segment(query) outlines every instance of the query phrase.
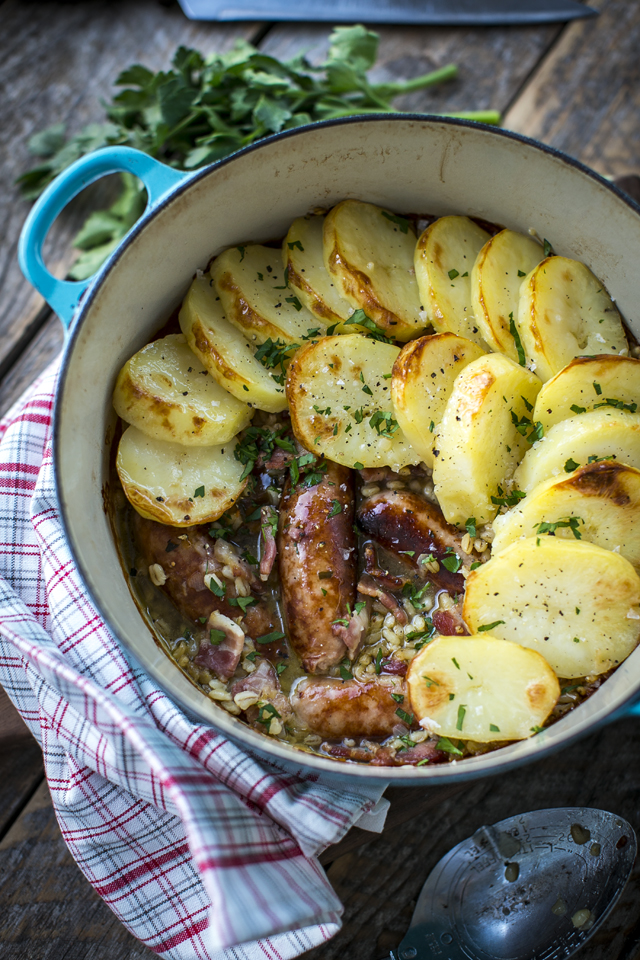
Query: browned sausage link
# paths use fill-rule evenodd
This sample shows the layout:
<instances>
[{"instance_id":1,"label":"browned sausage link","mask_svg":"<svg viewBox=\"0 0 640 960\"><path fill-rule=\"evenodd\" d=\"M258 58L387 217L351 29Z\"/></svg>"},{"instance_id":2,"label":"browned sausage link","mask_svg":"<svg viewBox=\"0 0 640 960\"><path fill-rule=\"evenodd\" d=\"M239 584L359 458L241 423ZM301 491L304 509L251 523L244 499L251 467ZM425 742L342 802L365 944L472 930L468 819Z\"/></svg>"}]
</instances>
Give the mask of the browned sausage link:
<instances>
[{"instance_id":1,"label":"browned sausage link","mask_svg":"<svg viewBox=\"0 0 640 960\"><path fill-rule=\"evenodd\" d=\"M417 494L405 491L384 490L363 501L358 510L358 520L364 531L386 549L399 555L426 578L453 593L463 592L464 580L461 573L452 573L441 562L448 550L455 553L467 564L474 559L462 550L461 543L463 534L445 520L439 507ZM438 573L432 573L420 567L417 561L421 555L431 555L441 563Z\"/></svg>"},{"instance_id":2,"label":"browned sausage link","mask_svg":"<svg viewBox=\"0 0 640 960\"><path fill-rule=\"evenodd\" d=\"M377 679L373 681L361 683L357 680L343 681L337 678L304 678L296 684L290 696L292 706L295 713L313 732L332 739L347 737L385 737L391 735L400 722L397 712L399 704L391 695L405 696L406 692L403 678Z\"/></svg>"},{"instance_id":3,"label":"browned sausage link","mask_svg":"<svg viewBox=\"0 0 640 960\"><path fill-rule=\"evenodd\" d=\"M208 618L214 610L234 620L241 615L241 608L227 602L238 595L234 583L221 578L221 570L225 564L216 558L216 553L227 550L228 544L215 541L207 535L205 526L178 529L143 518L135 514L133 520L133 531L136 544L146 564L150 565L159 564L167 578L162 588L183 615L195 621ZM248 607L242 625L247 634L253 637L267 634L277 626L277 620L264 602ZM248 582L254 596L263 588L245 562L230 556L233 572ZM219 598L205 586L204 578L207 572L217 574L224 586L225 595Z\"/></svg>"},{"instance_id":4,"label":"browned sausage link","mask_svg":"<svg viewBox=\"0 0 640 960\"><path fill-rule=\"evenodd\" d=\"M326 461L327 471L317 485L306 487L301 483L294 488L288 479L281 499L277 550L285 621L290 642L308 672L322 671L340 662L347 654L347 646L337 634L335 620L349 620L348 604L352 610L356 599L357 556L353 525L354 499L352 473L348 468Z\"/></svg>"}]
</instances>

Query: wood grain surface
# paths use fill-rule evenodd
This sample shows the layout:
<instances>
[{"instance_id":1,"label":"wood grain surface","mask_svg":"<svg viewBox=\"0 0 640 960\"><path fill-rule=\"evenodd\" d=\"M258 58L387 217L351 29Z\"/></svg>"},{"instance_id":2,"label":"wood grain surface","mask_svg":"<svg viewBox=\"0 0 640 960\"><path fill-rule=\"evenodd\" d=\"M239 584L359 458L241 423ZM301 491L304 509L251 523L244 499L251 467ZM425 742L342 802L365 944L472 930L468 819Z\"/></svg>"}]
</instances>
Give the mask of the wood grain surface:
<instances>
[{"instance_id":1,"label":"wood grain surface","mask_svg":"<svg viewBox=\"0 0 640 960\"><path fill-rule=\"evenodd\" d=\"M61 348L61 328L22 278L15 257L17 238L29 206L19 196L12 181L29 163L25 140L34 132L61 119L73 130L102 116L99 99L110 94L112 81L123 67L139 59L154 68L166 66L177 44L188 43L207 51L228 47L236 36L262 36L264 28L189 23L176 6L149 0L30 3L8 0L0 4L0 117L0 216L0 413L4 412ZM401 105L406 109L437 112L490 108L506 111L505 126L550 142L610 175L640 172L639 66L640 4L618 0L591 0L602 12L601 18L560 27L467 29L382 27L377 79L409 78L454 60L461 67L458 80L410 96ZM441 855L480 826L528 809L570 805L601 806L625 816L640 830L640 725L623 719L546 761L451 791L395 791L387 829L374 839L356 830L323 858L331 881L345 906L344 928L332 941L304 955L310 960L383 960L404 936L420 886ZM135 960L154 956L123 928L82 876L63 844L44 782L39 750L0 701L0 957L4 960ZM640 874L637 869L619 905L580 956L582 960L638 960L640 956ZM268 30L260 47L282 58L306 48L315 63L323 58L329 31L325 27L277 25ZM67 210L51 232L47 246L48 262L62 275L71 261L70 241L90 206L101 201L96 191Z\"/></svg>"},{"instance_id":2,"label":"wood grain surface","mask_svg":"<svg viewBox=\"0 0 640 960\"><path fill-rule=\"evenodd\" d=\"M627 0L593 0L591 5L601 11L598 18L576 21L568 27L534 72L525 88L505 116L505 126L544 141L575 156L601 173L619 175L640 172L640 28L638 4Z\"/></svg>"}]
</instances>

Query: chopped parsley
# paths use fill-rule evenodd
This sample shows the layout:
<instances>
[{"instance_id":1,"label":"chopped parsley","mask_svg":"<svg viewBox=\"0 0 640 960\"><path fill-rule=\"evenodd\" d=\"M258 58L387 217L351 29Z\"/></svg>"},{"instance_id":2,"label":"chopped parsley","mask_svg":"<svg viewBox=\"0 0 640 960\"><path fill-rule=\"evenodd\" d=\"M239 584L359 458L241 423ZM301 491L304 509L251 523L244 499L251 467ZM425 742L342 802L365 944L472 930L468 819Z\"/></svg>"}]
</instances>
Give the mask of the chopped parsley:
<instances>
[{"instance_id":1,"label":"chopped parsley","mask_svg":"<svg viewBox=\"0 0 640 960\"><path fill-rule=\"evenodd\" d=\"M246 613L246 609L251 605L257 603L257 599L251 596L241 597L230 598L229 601L230 605L239 607L243 613Z\"/></svg>"},{"instance_id":2,"label":"chopped parsley","mask_svg":"<svg viewBox=\"0 0 640 960\"><path fill-rule=\"evenodd\" d=\"M209 590L216 596L220 598L224 597L226 592L226 587L217 583L213 576L209 576L207 585Z\"/></svg>"},{"instance_id":3,"label":"chopped parsley","mask_svg":"<svg viewBox=\"0 0 640 960\"><path fill-rule=\"evenodd\" d=\"M466 712L466 705L460 704L458 707L456 729L461 732L463 728L464 719Z\"/></svg>"},{"instance_id":4,"label":"chopped parsley","mask_svg":"<svg viewBox=\"0 0 640 960\"><path fill-rule=\"evenodd\" d=\"M255 642L259 644L269 644L281 640L285 638L285 634L282 632L277 630L270 633L261 636L257 638Z\"/></svg>"},{"instance_id":5,"label":"chopped parsley","mask_svg":"<svg viewBox=\"0 0 640 960\"><path fill-rule=\"evenodd\" d=\"M448 271L448 276L450 280L453 280L460 276L459 271L458 272L455 268Z\"/></svg>"},{"instance_id":6,"label":"chopped parsley","mask_svg":"<svg viewBox=\"0 0 640 960\"><path fill-rule=\"evenodd\" d=\"M580 465L576 461L570 458L564 463L564 469L566 473L572 472L577 469Z\"/></svg>"},{"instance_id":7,"label":"chopped parsley","mask_svg":"<svg viewBox=\"0 0 640 960\"><path fill-rule=\"evenodd\" d=\"M363 327L368 331L368 335L373 339L380 342L389 343L393 342L391 338L387 337L382 329L375 324L375 322L368 317L363 309L358 309L347 319L343 322L345 326L351 324L356 324ZM392 376L390 374L384 377L387 378Z\"/></svg>"},{"instance_id":8,"label":"chopped parsley","mask_svg":"<svg viewBox=\"0 0 640 960\"><path fill-rule=\"evenodd\" d=\"M289 664L285 663L281 661L276 666L276 671L278 676L282 675L288 668Z\"/></svg>"},{"instance_id":9,"label":"chopped parsley","mask_svg":"<svg viewBox=\"0 0 640 960\"><path fill-rule=\"evenodd\" d=\"M400 217L392 214L384 210L381 211L383 217L384 217L391 222L397 225L403 234L407 234L409 227L409 221L405 218Z\"/></svg>"},{"instance_id":10,"label":"chopped parsley","mask_svg":"<svg viewBox=\"0 0 640 960\"><path fill-rule=\"evenodd\" d=\"M510 332L514 339L518 356L518 363L522 366L526 366L526 358L524 349L521 340L520 335L513 317L513 312L509 316L510 324L509 326Z\"/></svg>"},{"instance_id":11,"label":"chopped parsley","mask_svg":"<svg viewBox=\"0 0 640 960\"><path fill-rule=\"evenodd\" d=\"M376 654L375 663L375 673L379 675L381 673L383 656L381 648L379 648Z\"/></svg>"},{"instance_id":12,"label":"chopped parsley","mask_svg":"<svg viewBox=\"0 0 640 960\"><path fill-rule=\"evenodd\" d=\"M576 404L572 404L574 405L571 405L570 410L576 414L581 414L585 412L586 412L586 407L582 407Z\"/></svg>"},{"instance_id":13,"label":"chopped parsley","mask_svg":"<svg viewBox=\"0 0 640 960\"><path fill-rule=\"evenodd\" d=\"M302 309L302 305L299 300L296 296L285 297L285 302L290 303L298 312Z\"/></svg>"},{"instance_id":14,"label":"chopped parsley","mask_svg":"<svg viewBox=\"0 0 640 960\"><path fill-rule=\"evenodd\" d=\"M425 680L427 688L429 688L432 686L440 686L440 683L426 675L423 675L423 679Z\"/></svg>"},{"instance_id":15,"label":"chopped parsley","mask_svg":"<svg viewBox=\"0 0 640 960\"><path fill-rule=\"evenodd\" d=\"M449 753L455 756L463 756L463 751L454 745L451 740L445 737L441 737L438 741L436 745L437 750Z\"/></svg>"},{"instance_id":16,"label":"chopped parsley","mask_svg":"<svg viewBox=\"0 0 640 960\"><path fill-rule=\"evenodd\" d=\"M413 714L410 714L403 710L402 708L398 707L395 712L398 717L409 727L413 724L414 718Z\"/></svg>"},{"instance_id":17,"label":"chopped parsley","mask_svg":"<svg viewBox=\"0 0 640 960\"><path fill-rule=\"evenodd\" d=\"M257 721L264 726L269 727L272 719L276 718L277 719L281 718L281 716L273 704L267 703L259 708Z\"/></svg>"},{"instance_id":18,"label":"chopped parsley","mask_svg":"<svg viewBox=\"0 0 640 960\"><path fill-rule=\"evenodd\" d=\"M534 526L537 535L546 534L554 535L556 530L562 528L569 528L576 539L581 539L582 536L578 528L580 523L584 525L585 521L581 518L577 517L567 517L554 522L541 522Z\"/></svg>"},{"instance_id":19,"label":"chopped parsley","mask_svg":"<svg viewBox=\"0 0 640 960\"><path fill-rule=\"evenodd\" d=\"M225 635L224 631L217 629L210 629L209 638L211 645L218 645L225 639Z\"/></svg>"},{"instance_id":20,"label":"chopped parsley","mask_svg":"<svg viewBox=\"0 0 640 960\"><path fill-rule=\"evenodd\" d=\"M520 500L525 498L526 494L524 492L517 490L512 491L511 494L505 494L502 488L498 484L498 492L499 496L497 497L491 496L491 503L501 506L515 506Z\"/></svg>"},{"instance_id":21,"label":"chopped parsley","mask_svg":"<svg viewBox=\"0 0 640 960\"><path fill-rule=\"evenodd\" d=\"M398 703L402 703L404 700L404 696L401 694L392 693L391 695L392 699Z\"/></svg>"},{"instance_id":22,"label":"chopped parsley","mask_svg":"<svg viewBox=\"0 0 640 960\"><path fill-rule=\"evenodd\" d=\"M593 385L595 392L598 396L602 394L602 388L600 384L595 381L593 381Z\"/></svg>"},{"instance_id":23,"label":"chopped parsley","mask_svg":"<svg viewBox=\"0 0 640 960\"><path fill-rule=\"evenodd\" d=\"M546 258L553 254L553 249L551 243L545 238L543 241L543 249L544 257Z\"/></svg>"},{"instance_id":24,"label":"chopped parsley","mask_svg":"<svg viewBox=\"0 0 640 960\"><path fill-rule=\"evenodd\" d=\"M240 258L240 262L242 262L244 258L245 254L245 247L243 246L237 246L236 248L240 253L241 254Z\"/></svg>"},{"instance_id":25,"label":"chopped parsley","mask_svg":"<svg viewBox=\"0 0 640 960\"><path fill-rule=\"evenodd\" d=\"M397 421L393 416L392 411L376 411L369 420L369 425L376 430L377 434L383 437L392 438L394 433L399 429L399 425Z\"/></svg>"},{"instance_id":26,"label":"chopped parsley","mask_svg":"<svg viewBox=\"0 0 640 960\"><path fill-rule=\"evenodd\" d=\"M255 357L267 370L273 370L279 367L281 372L278 374L271 374L272 378L281 386L284 384L286 373L286 365L291 358L292 353L299 349L299 344L289 344L279 338L274 341L270 337L256 350Z\"/></svg>"},{"instance_id":27,"label":"chopped parsley","mask_svg":"<svg viewBox=\"0 0 640 960\"><path fill-rule=\"evenodd\" d=\"M452 658L452 661L458 670L462 669L460 667L460 666L455 657Z\"/></svg>"},{"instance_id":28,"label":"chopped parsley","mask_svg":"<svg viewBox=\"0 0 640 960\"><path fill-rule=\"evenodd\" d=\"M332 506L330 511L327 516L331 518L341 513L343 509L342 504L335 498L332 502Z\"/></svg>"},{"instance_id":29,"label":"chopped parsley","mask_svg":"<svg viewBox=\"0 0 640 960\"><path fill-rule=\"evenodd\" d=\"M304 252L304 248L299 240L297 240L292 242L288 242L287 245L289 250L293 250L295 248L299 249L302 252Z\"/></svg>"},{"instance_id":30,"label":"chopped parsley","mask_svg":"<svg viewBox=\"0 0 640 960\"><path fill-rule=\"evenodd\" d=\"M200 485L195 491L194 494L194 498L204 498L205 494L205 489L204 485Z\"/></svg>"},{"instance_id":31,"label":"chopped parsley","mask_svg":"<svg viewBox=\"0 0 640 960\"><path fill-rule=\"evenodd\" d=\"M594 405L594 410L604 406L610 406L616 409L622 410L626 410L632 413L636 413L638 406L636 402L629 403L625 403L621 400L613 398L607 398L602 402Z\"/></svg>"},{"instance_id":32,"label":"chopped parsley","mask_svg":"<svg viewBox=\"0 0 640 960\"><path fill-rule=\"evenodd\" d=\"M476 518L470 516L465 523L465 527L469 535L472 539L476 538L477 534L476 523Z\"/></svg>"},{"instance_id":33,"label":"chopped parsley","mask_svg":"<svg viewBox=\"0 0 640 960\"><path fill-rule=\"evenodd\" d=\"M500 732L500 728L496 725L492 723L490 723L489 728L491 732Z\"/></svg>"},{"instance_id":34,"label":"chopped parsley","mask_svg":"<svg viewBox=\"0 0 640 960\"><path fill-rule=\"evenodd\" d=\"M462 565L462 561L460 557L451 550L451 548L448 548L447 553L442 559L441 561L444 567L451 572L455 573L459 571Z\"/></svg>"},{"instance_id":35,"label":"chopped parsley","mask_svg":"<svg viewBox=\"0 0 640 960\"><path fill-rule=\"evenodd\" d=\"M348 681L353 679L353 675L350 669L350 662L348 658L344 658L341 662L339 670L341 679L344 681Z\"/></svg>"},{"instance_id":36,"label":"chopped parsley","mask_svg":"<svg viewBox=\"0 0 640 960\"><path fill-rule=\"evenodd\" d=\"M542 423L538 421L534 424L532 420L523 415L520 419L512 408L510 412L512 422L516 429L529 443L533 443L543 438L544 430ZM529 411L534 408L522 397ZM527 432L531 429L530 433Z\"/></svg>"},{"instance_id":37,"label":"chopped parsley","mask_svg":"<svg viewBox=\"0 0 640 960\"><path fill-rule=\"evenodd\" d=\"M526 275L526 273L525 272L518 269L517 273L518 277L525 277Z\"/></svg>"},{"instance_id":38,"label":"chopped parsley","mask_svg":"<svg viewBox=\"0 0 640 960\"><path fill-rule=\"evenodd\" d=\"M489 631L498 626L506 622L502 620L498 620L486 625L482 625L477 628L477 632L485 632Z\"/></svg>"}]
</instances>

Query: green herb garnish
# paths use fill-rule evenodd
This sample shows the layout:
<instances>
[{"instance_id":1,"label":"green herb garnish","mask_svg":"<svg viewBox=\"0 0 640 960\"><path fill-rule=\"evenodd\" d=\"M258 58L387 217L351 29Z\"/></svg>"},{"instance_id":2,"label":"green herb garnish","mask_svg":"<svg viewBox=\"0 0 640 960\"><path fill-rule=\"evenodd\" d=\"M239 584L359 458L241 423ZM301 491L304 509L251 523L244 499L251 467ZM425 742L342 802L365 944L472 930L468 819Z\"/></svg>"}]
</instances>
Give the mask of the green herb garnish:
<instances>
[{"instance_id":1,"label":"green herb garnish","mask_svg":"<svg viewBox=\"0 0 640 960\"><path fill-rule=\"evenodd\" d=\"M482 625L477 628L477 632L485 632L491 630L497 626L505 623L505 621L499 620L486 625Z\"/></svg>"}]
</instances>

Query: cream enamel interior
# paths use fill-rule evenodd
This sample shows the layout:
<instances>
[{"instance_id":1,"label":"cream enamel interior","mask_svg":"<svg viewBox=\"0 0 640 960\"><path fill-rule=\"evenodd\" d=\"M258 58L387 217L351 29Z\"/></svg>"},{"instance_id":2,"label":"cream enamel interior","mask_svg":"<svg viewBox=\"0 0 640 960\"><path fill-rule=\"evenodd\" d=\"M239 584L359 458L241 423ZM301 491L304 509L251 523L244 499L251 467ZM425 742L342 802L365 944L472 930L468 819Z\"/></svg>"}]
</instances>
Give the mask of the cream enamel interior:
<instances>
[{"instance_id":1,"label":"cream enamel interior","mask_svg":"<svg viewBox=\"0 0 640 960\"><path fill-rule=\"evenodd\" d=\"M366 200L400 213L462 214L486 218L524 234L531 228L551 240L557 253L584 261L609 289L627 323L639 331L636 260L640 245L640 215L604 183L569 161L530 142L475 125L404 116L349 121L307 128L267 142L187 180L140 226L106 266L85 298L67 349L55 416L57 483L70 543L86 583L112 630L169 695L191 715L213 725L285 769L312 768L330 779L354 783L354 778L420 784L485 775L528 760L591 729L624 704L640 686L640 647L586 704L535 737L496 752L433 768L369 768L304 754L259 734L205 700L155 643L128 590L103 507L102 489L107 479L110 441L116 420L110 401L116 375L127 359L148 341L184 296L197 267L204 268L211 256L229 246L283 236L295 218L317 207L329 207L348 197Z\"/></svg>"}]
</instances>

